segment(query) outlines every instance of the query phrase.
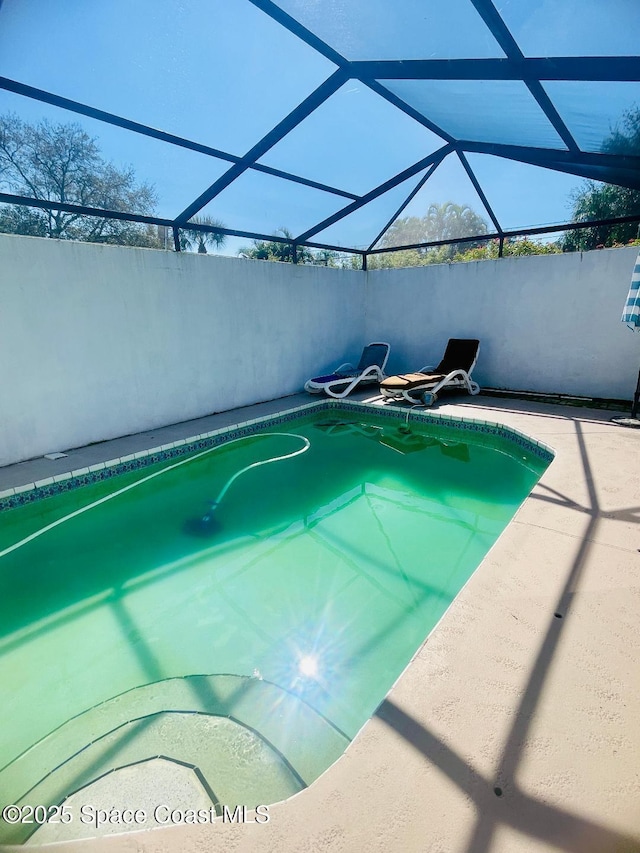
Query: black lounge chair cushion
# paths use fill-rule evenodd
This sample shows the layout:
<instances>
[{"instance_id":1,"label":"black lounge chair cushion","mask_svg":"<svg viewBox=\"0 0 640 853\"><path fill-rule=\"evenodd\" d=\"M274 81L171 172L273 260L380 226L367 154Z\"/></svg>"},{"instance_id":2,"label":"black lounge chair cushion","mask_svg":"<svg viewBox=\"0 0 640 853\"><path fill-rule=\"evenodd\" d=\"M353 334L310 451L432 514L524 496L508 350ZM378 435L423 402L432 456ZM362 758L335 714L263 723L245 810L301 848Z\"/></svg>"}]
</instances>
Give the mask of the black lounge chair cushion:
<instances>
[{"instance_id":1,"label":"black lounge chair cushion","mask_svg":"<svg viewBox=\"0 0 640 853\"><path fill-rule=\"evenodd\" d=\"M455 339L451 338L448 342L443 358L439 365L436 367L434 372L446 375L455 370L461 369L468 373L471 369L477 357L480 340L474 339Z\"/></svg>"},{"instance_id":2,"label":"black lounge chair cushion","mask_svg":"<svg viewBox=\"0 0 640 853\"><path fill-rule=\"evenodd\" d=\"M433 372L428 374L418 372L387 377L379 386L390 391L407 391L422 386L431 384L435 385L443 379L450 373L456 370L463 370L468 373L471 369L476 359L480 341L476 339L456 339L452 338L448 342L444 355L440 363L435 367Z\"/></svg>"}]
</instances>

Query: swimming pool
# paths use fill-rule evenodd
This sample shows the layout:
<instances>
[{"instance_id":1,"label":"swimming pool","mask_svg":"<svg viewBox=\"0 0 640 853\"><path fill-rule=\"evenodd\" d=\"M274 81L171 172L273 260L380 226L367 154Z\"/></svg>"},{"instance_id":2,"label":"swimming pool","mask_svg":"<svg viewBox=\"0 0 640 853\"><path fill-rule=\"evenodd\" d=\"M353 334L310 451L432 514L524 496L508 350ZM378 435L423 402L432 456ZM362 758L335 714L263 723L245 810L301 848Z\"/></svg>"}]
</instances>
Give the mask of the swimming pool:
<instances>
[{"instance_id":1,"label":"swimming pool","mask_svg":"<svg viewBox=\"0 0 640 853\"><path fill-rule=\"evenodd\" d=\"M0 786L6 803L59 804L75 792L88 800L124 778L149 790L150 761L164 761L169 787L189 769L198 779L188 802L254 806L283 799L308 785L344 752L506 525L552 458L548 449L503 427L415 413L404 414L332 401L206 437L79 477L82 489L69 479L43 487L52 494L40 501L28 492L3 500L16 505L0 516L0 572L6 593L1 602L0 679L4 687L6 715L0 738ZM1 841L23 840L35 826L1 826Z\"/></svg>"}]
</instances>

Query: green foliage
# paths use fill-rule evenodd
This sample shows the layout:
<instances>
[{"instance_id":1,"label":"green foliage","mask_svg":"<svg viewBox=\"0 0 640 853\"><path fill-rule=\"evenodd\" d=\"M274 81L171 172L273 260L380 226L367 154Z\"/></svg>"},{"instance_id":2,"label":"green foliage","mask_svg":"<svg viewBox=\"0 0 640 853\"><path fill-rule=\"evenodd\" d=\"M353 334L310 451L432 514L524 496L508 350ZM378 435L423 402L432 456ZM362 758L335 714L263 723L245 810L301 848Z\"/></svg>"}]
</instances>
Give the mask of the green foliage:
<instances>
[{"instance_id":1,"label":"green foliage","mask_svg":"<svg viewBox=\"0 0 640 853\"><path fill-rule=\"evenodd\" d=\"M0 232L20 234L24 235L46 237L47 233L46 221L41 212L32 208L15 205L2 205L0 208Z\"/></svg>"},{"instance_id":2,"label":"green foliage","mask_svg":"<svg viewBox=\"0 0 640 853\"><path fill-rule=\"evenodd\" d=\"M538 242L530 240L526 238L520 239L511 239L505 242L503 252L503 256L532 255L536 255L557 254L562 252L562 249L558 242Z\"/></svg>"},{"instance_id":3,"label":"green foliage","mask_svg":"<svg viewBox=\"0 0 640 853\"><path fill-rule=\"evenodd\" d=\"M543 243L524 238L519 239L511 238L504 241L503 250L503 257L513 256L559 254L562 250L558 242ZM495 259L499 258L499 240L494 239L480 247L474 247L458 254L453 258L454 262L463 262L476 260Z\"/></svg>"},{"instance_id":4,"label":"green foliage","mask_svg":"<svg viewBox=\"0 0 640 853\"><path fill-rule=\"evenodd\" d=\"M443 253L440 249L436 249L428 251L412 249L369 255L367 258L367 269L388 269L427 265L433 263L446 263L450 260L444 257Z\"/></svg>"},{"instance_id":5,"label":"green foliage","mask_svg":"<svg viewBox=\"0 0 640 853\"><path fill-rule=\"evenodd\" d=\"M628 110L623 114L621 123L614 128L607 139L603 144L603 152L610 154L624 154L640 156L640 109L636 107Z\"/></svg>"},{"instance_id":6,"label":"green foliage","mask_svg":"<svg viewBox=\"0 0 640 853\"><path fill-rule=\"evenodd\" d=\"M0 188L9 193L40 199L114 210L131 211L145 215L153 215L157 201L156 192L151 185L137 182L132 167L120 168L102 158L96 142L75 123L61 124L43 120L36 124L26 123L13 114L0 115ZM130 222L34 207L1 206L0 211L0 231L57 238L142 246L159 246L156 227Z\"/></svg>"},{"instance_id":7,"label":"green foliage","mask_svg":"<svg viewBox=\"0 0 640 853\"><path fill-rule=\"evenodd\" d=\"M587 181L571 197L573 219L578 222L634 215L640 215L640 191L608 184L600 186L592 181ZM564 251L585 250L623 245L640 238L640 222L600 226L567 232L562 241ZM613 154L629 154L640 155L640 109L635 108L625 113L620 124L612 132L603 145L603 152Z\"/></svg>"},{"instance_id":8,"label":"green foliage","mask_svg":"<svg viewBox=\"0 0 640 853\"><path fill-rule=\"evenodd\" d=\"M226 235L218 231L202 231L198 229L185 227L180 229L180 246L183 251L187 251L196 249L197 253L203 254L207 254L207 246L218 248L222 247L226 240ZM223 228L225 224L208 216L196 216L191 220L194 224L201 225L213 228Z\"/></svg>"},{"instance_id":9,"label":"green foliage","mask_svg":"<svg viewBox=\"0 0 640 853\"><path fill-rule=\"evenodd\" d=\"M268 241L254 240L251 246L241 247L238 251L238 255L248 258L289 263L294 263L294 246L292 242ZM351 258L344 259L337 251L322 249L316 250L301 246L296 246L296 262L300 264L326 266L337 268L348 268L352 266ZM275 234L279 234L288 241L293 241L293 235L288 229L283 227L277 230ZM359 256L353 260L357 264L357 268L361 268L361 261Z\"/></svg>"},{"instance_id":10,"label":"green foliage","mask_svg":"<svg viewBox=\"0 0 640 853\"><path fill-rule=\"evenodd\" d=\"M499 259L499 240L493 240L482 246L477 246L469 248L456 254L453 259L454 262L464 262L482 260L495 259ZM505 244L503 255L507 254Z\"/></svg>"},{"instance_id":11,"label":"green foliage","mask_svg":"<svg viewBox=\"0 0 640 853\"><path fill-rule=\"evenodd\" d=\"M498 259L499 255L499 240L493 238L481 245L458 244L467 247L450 257L447 251L448 247L435 247L426 251L420 250L402 250L368 256L367 267L371 269L397 268L435 264L465 262L481 260ZM527 239L510 239L504 241L503 256L546 254L559 254L562 250L558 243L540 243Z\"/></svg>"},{"instance_id":12,"label":"green foliage","mask_svg":"<svg viewBox=\"0 0 640 853\"><path fill-rule=\"evenodd\" d=\"M344 262L337 251L323 249L321 250L310 250L311 259L305 262L307 263L321 266L334 267L344 267ZM358 256L358 262L361 267L361 261Z\"/></svg>"},{"instance_id":13,"label":"green foliage","mask_svg":"<svg viewBox=\"0 0 640 853\"><path fill-rule=\"evenodd\" d=\"M572 196L573 208L573 219L577 222L640 214L640 191L612 185L600 186L589 180ZM568 232L563 239L563 247L565 251L586 250L624 244L640 237L640 222L631 222L622 224L597 226Z\"/></svg>"},{"instance_id":14,"label":"green foliage","mask_svg":"<svg viewBox=\"0 0 640 853\"><path fill-rule=\"evenodd\" d=\"M434 242L486 234L488 229L486 221L467 205L460 205L448 201L442 204L432 203L423 217L408 217L398 218L385 233L379 243L379 248ZM446 260L451 259L470 244L452 244L443 247L440 256ZM417 252L425 252L422 248Z\"/></svg>"},{"instance_id":15,"label":"green foliage","mask_svg":"<svg viewBox=\"0 0 640 853\"><path fill-rule=\"evenodd\" d=\"M441 204L431 204L423 217L406 217L398 218L385 233L378 244L379 248L385 248L459 238L487 233L487 222L469 207L449 201ZM403 249L392 252L369 255L367 261L367 268L372 269L397 268L451 262L458 259L461 254L480 244L464 242L429 248Z\"/></svg>"},{"instance_id":16,"label":"green foliage","mask_svg":"<svg viewBox=\"0 0 640 853\"><path fill-rule=\"evenodd\" d=\"M251 246L241 247L237 253L241 256L254 259L282 262L293 263L294 259L294 245L289 242L254 240ZM297 263L308 263L310 258L310 250L300 246L296 247ZM281 228L275 231L288 241L293 241L293 236L289 230L285 228Z\"/></svg>"}]
</instances>

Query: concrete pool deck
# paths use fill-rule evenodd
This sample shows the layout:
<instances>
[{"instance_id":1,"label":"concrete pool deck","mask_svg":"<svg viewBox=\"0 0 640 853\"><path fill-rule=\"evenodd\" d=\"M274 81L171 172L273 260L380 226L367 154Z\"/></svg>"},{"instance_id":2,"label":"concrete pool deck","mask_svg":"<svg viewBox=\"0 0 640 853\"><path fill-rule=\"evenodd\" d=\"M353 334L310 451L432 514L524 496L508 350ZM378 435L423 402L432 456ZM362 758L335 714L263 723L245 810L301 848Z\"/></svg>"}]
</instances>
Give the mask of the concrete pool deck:
<instances>
[{"instance_id":1,"label":"concrete pool deck","mask_svg":"<svg viewBox=\"0 0 640 853\"><path fill-rule=\"evenodd\" d=\"M140 833L51 845L48 849L89 853L194 851L407 851L413 853L539 853L546 851L597 853L640 851L640 643L640 432L610 423L613 412L479 396L450 398L436 407L445 414L505 423L553 447L557 457L383 702L340 759L311 786L289 800L269 807L269 823L179 826ZM0 469L0 491L318 399L300 395L75 450L60 460L34 460Z\"/></svg>"}]
</instances>

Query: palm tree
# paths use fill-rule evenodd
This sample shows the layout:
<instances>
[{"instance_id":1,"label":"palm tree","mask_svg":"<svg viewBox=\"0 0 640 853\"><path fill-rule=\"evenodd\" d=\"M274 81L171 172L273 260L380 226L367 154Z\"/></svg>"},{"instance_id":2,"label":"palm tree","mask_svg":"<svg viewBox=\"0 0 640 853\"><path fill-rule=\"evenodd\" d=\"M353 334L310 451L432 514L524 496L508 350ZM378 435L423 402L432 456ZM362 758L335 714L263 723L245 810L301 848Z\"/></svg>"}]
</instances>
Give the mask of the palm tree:
<instances>
[{"instance_id":1,"label":"palm tree","mask_svg":"<svg viewBox=\"0 0 640 853\"><path fill-rule=\"evenodd\" d=\"M487 232L487 225L485 220L467 205L460 205L449 201L442 204L434 203L430 205L424 218L426 242L431 241L447 240L464 237L480 235Z\"/></svg>"},{"instance_id":2,"label":"palm tree","mask_svg":"<svg viewBox=\"0 0 640 853\"><path fill-rule=\"evenodd\" d=\"M199 229L186 227L180 229L180 246L183 251L187 251L197 247L197 253L206 254L208 245L212 247L219 248L223 246L226 239L226 235L217 230L207 231L203 231ZM190 220L191 223L212 228L225 228L223 223L208 216L196 216Z\"/></svg>"},{"instance_id":3,"label":"palm tree","mask_svg":"<svg viewBox=\"0 0 640 853\"><path fill-rule=\"evenodd\" d=\"M391 225L379 243L380 247L388 247L428 243L465 237L481 235L487 232L487 222L468 205L461 205L448 201L443 203L434 203L430 204L425 215L421 217L414 216L399 218ZM445 250L444 254L451 257L459 251L459 245L468 248L468 244L452 244Z\"/></svg>"},{"instance_id":4,"label":"palm tree","mask_svg":"<svg viewBox=\"0 0 640 853\"><path fill-rule=\"evenodd\" d=\"M276 234L280 234L287 242L281 242L277 240L269 241L254 240L251 247L242 247L238 250L240 255L247 258L293 263L294 255L293 234L286 228L282 227L276 230ZM296 254L296 262L302 264L311 263L312 255L308 249L302 246L295 246Z\"/></svg>"}]
</instances>

